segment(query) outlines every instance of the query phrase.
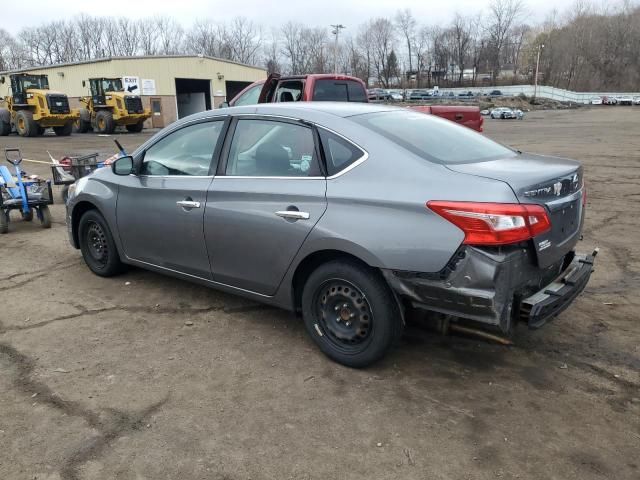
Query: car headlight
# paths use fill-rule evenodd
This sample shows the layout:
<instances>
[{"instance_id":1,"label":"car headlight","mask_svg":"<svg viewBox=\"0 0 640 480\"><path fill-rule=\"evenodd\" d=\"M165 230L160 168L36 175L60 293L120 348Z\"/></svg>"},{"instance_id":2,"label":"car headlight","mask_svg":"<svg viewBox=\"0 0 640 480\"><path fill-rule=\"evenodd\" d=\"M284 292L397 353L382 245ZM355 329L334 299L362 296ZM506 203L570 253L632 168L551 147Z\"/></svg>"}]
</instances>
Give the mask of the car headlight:
<instances>
[{"instance_id":1,"label":"car headlight","mask_svg":"<svg viewBox=\"0 0 640 480\"><path fill-rule=\"evenodd\" d=\"M73 184L69 185L68 190L68 198L70 198L75 195L76 187L76 183L74 182Z\"/></svg>"}]
</instances>

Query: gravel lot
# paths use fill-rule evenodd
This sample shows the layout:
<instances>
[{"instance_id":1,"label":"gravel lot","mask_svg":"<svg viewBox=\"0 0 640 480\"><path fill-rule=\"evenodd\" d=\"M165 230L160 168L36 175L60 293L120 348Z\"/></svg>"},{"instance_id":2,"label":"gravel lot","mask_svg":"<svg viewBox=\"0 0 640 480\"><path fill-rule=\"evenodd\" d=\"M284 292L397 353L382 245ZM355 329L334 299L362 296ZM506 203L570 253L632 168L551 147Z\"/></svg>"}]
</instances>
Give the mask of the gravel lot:
<instances>
[{"instance_id":1,"label":"gravel lot","mask_svg":"<svg viewBox=\"0 0 640 480\"><path fill-rule=\"evenodd\" d=\"M63 205L53 205L54 226L50 231L15 220L10 233L0 238L0 479L412 479L640 479L640 299L640 229L636 215L640 208L640 107L533 112L523 121L486 120L486 135L523 150L578 158L585 162L588 191L588 209L583 250L602 247L590 285L573 307L540 331L519 330L512 348L467 338L439 336L418 324L409 325L400 347L377 366L359 372L331 363L307 339L301 322L289 314L178 280L135 269L121 277L106 279L93 276L66 239ZM0 138L0 146L20 146L26 159L47 160L45 149L58 156L64 153L113 152L112 138L76 134L68 138ZM140 144L149 134L117 136L128 149ZM26 171L48 174L46 166L24 163Z\"/></svg>"}]
</instances>

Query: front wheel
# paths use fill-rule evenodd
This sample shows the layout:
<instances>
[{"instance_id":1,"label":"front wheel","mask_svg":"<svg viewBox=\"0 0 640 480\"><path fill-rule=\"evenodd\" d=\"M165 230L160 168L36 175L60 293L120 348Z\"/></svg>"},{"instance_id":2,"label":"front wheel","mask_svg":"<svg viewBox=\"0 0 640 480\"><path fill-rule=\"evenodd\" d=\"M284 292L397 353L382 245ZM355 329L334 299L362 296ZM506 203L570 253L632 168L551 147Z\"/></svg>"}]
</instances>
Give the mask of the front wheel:
<instances>
[{"instance_id":1,"label":"front wheel","mask_svg":"<svg viewBox=\"0 0 640 480\"><path fill-rule=\"evenodd\" d=\"M9 211L1 210L0 208L0 234L4 234L8 233L9 229Z\"/></svg>"},{"instance_id":2,"label":"front wheel","mask_svg":"<svg viewBox=\"0 0 640 480\"><path fill-rule=\"evenodd\" d=\"M325 354L335 361L349 367L360 368L368 366L381 359L401 336L403 328L399 307L390 289L378 272L370 268L351 261L332 261L318 267L310 276L304 286L302 298L302 310L305 326L314 341Z\"/></svg>"},{"instance_id":3,"label":"front wheel","mask_svg":"<svg viewBox=\"0 0 640 480\"><path fill-rule=\"evenodd\" d=\"M42 205L44 206L39 207L39 217L40 223L43 228L47 229L51 228L52 224L52 219L50 211L47 205Z\"/></svg>"},{"instance_id":4,"label":"front wheel","mask_svg":"<svg viewBox=\"0 0 640 480\"><path fill-rule=\"evenodd\" d=\"M108 226L102 215L96 210L89 210L82 215L78 226L80 248L85 262L92 272L100 276L107 277L113 276L120 273L124 270L124 266L121 261L112 235Z\"/></svg>"}]
</instances>

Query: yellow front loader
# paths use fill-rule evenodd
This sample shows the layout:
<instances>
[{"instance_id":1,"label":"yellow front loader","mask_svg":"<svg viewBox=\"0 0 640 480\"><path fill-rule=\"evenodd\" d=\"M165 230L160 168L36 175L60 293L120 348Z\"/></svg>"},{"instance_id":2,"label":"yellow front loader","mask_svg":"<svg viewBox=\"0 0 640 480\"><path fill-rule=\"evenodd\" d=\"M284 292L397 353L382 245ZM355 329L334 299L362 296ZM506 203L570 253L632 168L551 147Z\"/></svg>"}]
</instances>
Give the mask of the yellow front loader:
<instances>
[{"instance_id":1,"label":"yellow front loader","mask_svg":"<svg viewBox=\"0 0 640 480\"><path fill-rule=\"evenodd\" d=\"M11 86L11 94L3 98L0 102L0 135L5 136L15 130L20 136L31 137L42 135L47 127L52 127L56 135L66 136L71 134L74 122L80 117L78 111L70 109L67 95L49 90L48 75L37 75L25 73L9 75ZM3 75L0 79L0 84L4 84L7 80Z\"/></svg>"},{"instance_id":2,"label":"yellow front loader","mask_svg":"<svg viewBox=\"0 0 640 480\"><path fill-rule=\"evenodd\" d=\"M90 95L79 99L86 107L80 109L80 116L76 123L78 132L85 133L92 129L98 133L109 134L113 132L116 126L125 126L129 132L140 132L143 128L144 121L152 116L150 110L145 110L142 105L142 98L138 95L133 95L124 91L121 78L90 78L89 83ZM86 83L84 80L82 85L86 87Z\"/></svg>"}]
</instances>

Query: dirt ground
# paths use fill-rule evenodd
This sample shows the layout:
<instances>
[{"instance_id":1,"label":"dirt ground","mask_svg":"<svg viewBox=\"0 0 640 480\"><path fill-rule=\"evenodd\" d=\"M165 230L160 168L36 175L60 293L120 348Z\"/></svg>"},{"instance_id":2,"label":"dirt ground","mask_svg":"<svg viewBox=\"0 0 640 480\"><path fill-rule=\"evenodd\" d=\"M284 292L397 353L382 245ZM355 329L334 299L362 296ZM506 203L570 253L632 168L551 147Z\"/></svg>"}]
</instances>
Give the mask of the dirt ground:
<instances>
[{"instance_id":1,"label":"dirt ground","mask_svg":"<svg viewBox=\"0 0 640 480\"><path fill-rule=\"evenodd\" d=\"M586 164L588 211L582 249L602 248L589 286L575 304L552 323L537 331L519 330L511 348L469 338L440 336L417 324L409 325L399 348L373 368L357 371L332 363L317 350L305 334L302 323L288 313L252 304L243 299L135 268L121 277L106 279L93 276L67 242L62 204L53 205L54 224L51 231L16 220L9 235L0 236L0 479L154 479L542 479L640 479L640 249L638 219L640 208L640 107L533 112L524 121L486 120L486 135L523 150L578 158ZM57 156L64 153L113 152L112 138L76 134L69 138L1 138L0 146L20 146L26 158L46 160L46 148ZM118 136L127 149L140 144L149 134ZM46 166L25 163L26 170L47 174Z\"/></svg>"}]
</instances>

